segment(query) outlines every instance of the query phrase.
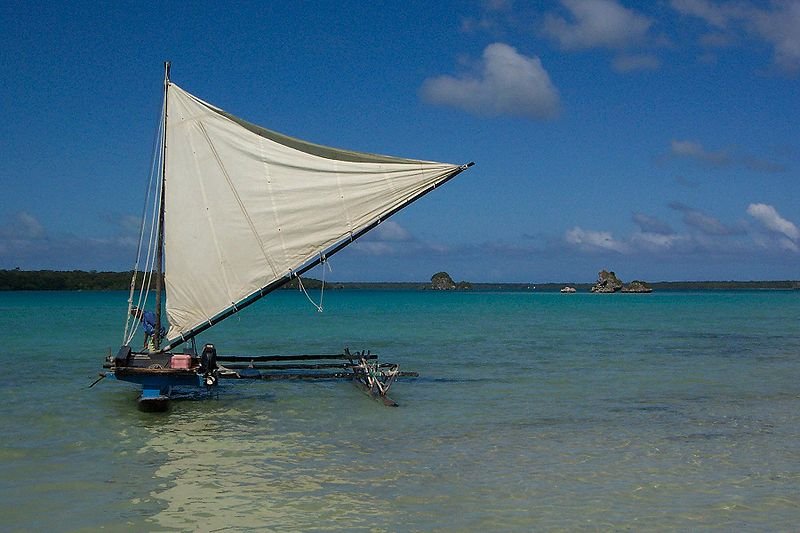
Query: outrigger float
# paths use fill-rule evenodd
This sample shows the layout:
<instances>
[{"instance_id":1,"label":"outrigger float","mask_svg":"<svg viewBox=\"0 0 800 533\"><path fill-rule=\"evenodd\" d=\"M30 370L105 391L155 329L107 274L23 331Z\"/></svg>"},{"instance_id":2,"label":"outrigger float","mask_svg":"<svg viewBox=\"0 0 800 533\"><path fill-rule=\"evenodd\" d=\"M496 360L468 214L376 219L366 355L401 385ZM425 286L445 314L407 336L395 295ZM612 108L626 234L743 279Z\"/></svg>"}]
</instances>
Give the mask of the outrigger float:
<instances>
[{"instance_id":1,"label":"outrigger float","mask_svg":"<svg viewBox=\"0 0 800 533\"><path fill-rule=\"evenodd\" d=\"M132 280L123 343L116 355L107 357L101 376L142 385L139 406L144 410L164 410L179 389L214 391L221 379L347 379L387 406L398 405L386 395L396 378L417 376L416 372L401 372L395 363L378 363L376 355L367 351L320 355L220 355L211 343L198 352L196 336L295 279L302 290L301 275L317 265L325 265L329 258L390 217L474 164L457 165L379 155L332 148L293 138L244 121L186 92L170 81L170 63L165 63L162 117L140 232L140 243ZM134 351L131 345L151 294L156 298L144 350Z\"/></svg>"}]
</instances>

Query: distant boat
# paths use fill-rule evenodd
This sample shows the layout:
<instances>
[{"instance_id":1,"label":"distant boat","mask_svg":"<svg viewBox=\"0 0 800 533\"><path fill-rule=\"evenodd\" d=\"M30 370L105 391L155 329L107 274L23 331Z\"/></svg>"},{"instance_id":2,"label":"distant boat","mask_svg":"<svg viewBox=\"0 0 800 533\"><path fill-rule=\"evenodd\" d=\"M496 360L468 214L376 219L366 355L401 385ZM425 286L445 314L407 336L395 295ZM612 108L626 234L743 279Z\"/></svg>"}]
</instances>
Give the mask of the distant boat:
<instances>
[{"instance_id":1,"label":"distant boat","mask_svg":"<svg viewBox=\"0 0 800 533\"><path fill-rule=\"evenodd\" d=\"M569 286L565 286L559 291L562 293L575 293L577 292L576 288Z\"/></svg>"},{"instance_id":2,"label":"distant boat","mask_svg":"<svg viewBox=\"0 0 800 533\"><path fill-rule=\"evenodd\" d=\"M133 280L123 344L116 356L106 359L107 375L141 385L140 407L146 410L164 409L176 386L215 388L219 377L256 377L257 362L294 361L292 365L269 365L271 379L287 366L307 374L310 368L343 368L313 377L351 377L369 392L387 403L386 390L398 373L396 365L378 365L373 354L358 352L319 356L323 363L298 365L297 361L309 361L312 356L218 356L215 347L207 343L198 356L196 336L320 264L392 215L469 168L473 163L458 165L369 154L318 145L277 133L244 121L200 99L174 84L169 77L169 63L165 63L165 72L159 154L154 162L154 187L148 212L149 232L143 224L141 248L144 259L142 282L137 305ZM136 351L130 346L139 323L129 316L134 306L144 310L152 284L155 296L155 322L151 350ZM229 371L242 361L249 363L245 372ZM218 362L234 363L224 368Z\"/></svg>"}]
</instances>

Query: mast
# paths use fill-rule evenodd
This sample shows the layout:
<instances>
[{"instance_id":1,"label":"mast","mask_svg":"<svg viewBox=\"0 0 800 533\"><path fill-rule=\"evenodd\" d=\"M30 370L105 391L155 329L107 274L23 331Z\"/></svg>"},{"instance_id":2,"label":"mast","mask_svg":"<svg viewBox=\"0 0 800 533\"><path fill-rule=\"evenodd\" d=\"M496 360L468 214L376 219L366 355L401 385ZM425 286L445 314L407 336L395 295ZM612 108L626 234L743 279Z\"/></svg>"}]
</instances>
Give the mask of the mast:
<instances>
[{"instance_id":1,"label":"mast","mask_svg":"<svg viewBox=\"0 0 800 533\"><path fill-rule=\"evenodd\" d=\"M156 321L155 330L153 335L156 351L161 347L162 307L163 277L164 225L164 215L165 185L166 177L165 173L166 163L167 119L167 104L170 68L170 61L164 63L165 72L164 81L164 104L162 132L161 157L162 166L161 171L157 245L156 256L156 282L155 313Z\"/></svg>"}]
</instances>

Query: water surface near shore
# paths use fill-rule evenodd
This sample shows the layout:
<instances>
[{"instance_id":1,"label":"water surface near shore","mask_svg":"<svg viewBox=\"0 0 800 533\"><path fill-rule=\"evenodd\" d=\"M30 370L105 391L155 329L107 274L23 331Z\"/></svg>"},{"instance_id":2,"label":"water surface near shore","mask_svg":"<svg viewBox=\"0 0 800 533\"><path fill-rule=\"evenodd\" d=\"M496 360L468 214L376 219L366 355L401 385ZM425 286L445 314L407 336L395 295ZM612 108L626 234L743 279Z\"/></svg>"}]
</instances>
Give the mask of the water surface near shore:
<instances>
[{"instance_id":1,"label":"water surface near shore","mask_svg":"<svg viewBox=\"0 0 800 533\"><path fill-rule=\"evenodd\" d=\"M640 295L370 291L326 291L324 313L317 313L299 292L278 292L201 336L224 353L249 354L337 352L346 347L371 350L423 377L395 384L391 396L402 405L394 410L371 401L348 382L223 383L216 399L178 401L167 414L142 414L135 409L136 387L107 379L89 390L108 349L118 349L127 295L115 292L0 292L0 389L5 400L0 448L0 505L5 530L87 531L99 529L200 530L336 530L449 531L595 529L793 529L800 519L800 291L675 292Z\"/></svg>"}]
</instances>

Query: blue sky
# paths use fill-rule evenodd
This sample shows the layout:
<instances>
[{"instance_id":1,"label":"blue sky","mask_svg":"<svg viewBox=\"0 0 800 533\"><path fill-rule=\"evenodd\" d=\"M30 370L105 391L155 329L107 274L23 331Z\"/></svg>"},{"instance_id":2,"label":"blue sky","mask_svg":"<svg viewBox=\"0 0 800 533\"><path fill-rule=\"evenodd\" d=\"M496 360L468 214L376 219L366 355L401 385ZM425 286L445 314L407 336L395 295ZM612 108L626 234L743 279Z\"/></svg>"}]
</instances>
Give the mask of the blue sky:
<instances>
[{"instance_id":1,"label":"blue sky","mask_svg":"<svg viewBox=\"0 0 800 533\"><path fill-rule=\"evenodd\" d=\"M0 268L128 270L133 266L136 235L160 105L163 60L172 60L172 79L188 91L251 122L318 143L355 150L454 163L475 161L477 166L399 214L331 260L329 279L421 281L444 269L457 280L541 282L592 281L601 268L615 270L622 280L799 279L800 269L800 0L771 2L684 0L641 2L610 0L498 1L426 2L253 2L230 6L216 2L0 3L1 100L4 118L0 133Z\"/></svg>"}]
</instances>

